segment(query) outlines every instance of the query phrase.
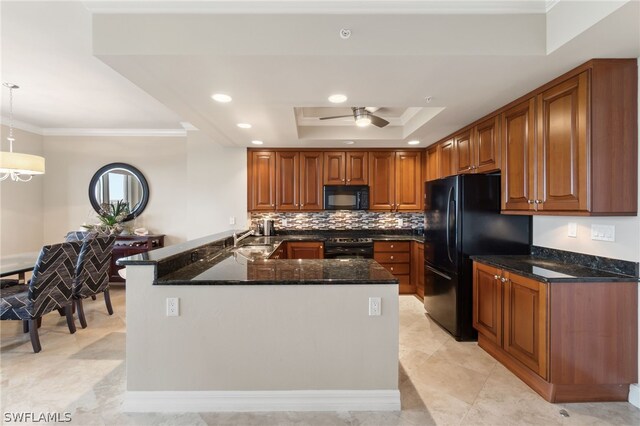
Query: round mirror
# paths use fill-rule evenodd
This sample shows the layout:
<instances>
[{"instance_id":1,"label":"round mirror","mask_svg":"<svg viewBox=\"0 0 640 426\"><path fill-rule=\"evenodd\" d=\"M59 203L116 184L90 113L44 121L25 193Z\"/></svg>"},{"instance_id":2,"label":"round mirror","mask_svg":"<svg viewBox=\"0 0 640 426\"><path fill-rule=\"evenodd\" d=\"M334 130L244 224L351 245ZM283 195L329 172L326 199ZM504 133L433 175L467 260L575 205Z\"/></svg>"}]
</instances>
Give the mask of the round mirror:
<instances>
[{"instance_id":1,"label":"round mirror","mask_svg":"<svg viewBox=\"0 0 640 426\"><path fill-rule=\"evenodd\" d=\"M125 163L113 163L104 166L97 171L92 178L89 187L89 198L92 206L99 215L102 210L101 205L106 204L114 204L120 201L127 203L129 213L123 221L129 221L140 215L145 208L147 204L149 196L149 188L146 180L141 172L134 167Z\"/></svg>"}]
</instances>

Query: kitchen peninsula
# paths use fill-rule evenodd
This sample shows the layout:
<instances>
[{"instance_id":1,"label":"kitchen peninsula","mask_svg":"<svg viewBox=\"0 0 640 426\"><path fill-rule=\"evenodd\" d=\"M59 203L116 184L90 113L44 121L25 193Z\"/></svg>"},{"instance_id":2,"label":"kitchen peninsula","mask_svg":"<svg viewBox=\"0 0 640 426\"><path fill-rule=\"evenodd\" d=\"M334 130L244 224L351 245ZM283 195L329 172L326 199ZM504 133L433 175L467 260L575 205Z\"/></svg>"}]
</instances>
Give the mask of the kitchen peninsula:
<instances>
[{"instance_id":1,"label":"kitchen peninsula","mask_svg":"<svg viewBox=\"0 0 640 426\"><path fill-rule=\"evenodd\" d=\"M313 236L283 236L272 238L246 238L234 249L231 231L119 260L127 269L127 380L126 411L248 411L399 410L398 371L398 280L372 259L272 260L266 259L283 241L318 240ZM167 316L169 298L178 298L178 316ZM370 315L371 298L379 298L380 315Z\"/></svg>"}]
</instances>

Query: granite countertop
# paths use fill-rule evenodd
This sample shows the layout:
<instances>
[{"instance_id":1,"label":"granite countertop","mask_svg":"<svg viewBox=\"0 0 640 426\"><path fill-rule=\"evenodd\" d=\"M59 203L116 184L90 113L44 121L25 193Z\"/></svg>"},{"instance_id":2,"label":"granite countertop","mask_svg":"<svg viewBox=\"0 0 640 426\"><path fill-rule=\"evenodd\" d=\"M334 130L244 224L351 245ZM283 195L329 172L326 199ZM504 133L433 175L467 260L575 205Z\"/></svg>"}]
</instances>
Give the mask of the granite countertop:
<instances>
[{"instance_id":1,"label":"granite countertop","mask_svg":"<svg viewBox=\"0 0 640 426\"><path fill-rule=\"evenodd\" d=\"M536 280L550 283L555 282L621 282L638 281L638 277L611 272L592 268L574 263L567 263L557 260L529 255L488 255L484 256L471 256L472 260L522 275Z\"/></svg>"}]
</instances>

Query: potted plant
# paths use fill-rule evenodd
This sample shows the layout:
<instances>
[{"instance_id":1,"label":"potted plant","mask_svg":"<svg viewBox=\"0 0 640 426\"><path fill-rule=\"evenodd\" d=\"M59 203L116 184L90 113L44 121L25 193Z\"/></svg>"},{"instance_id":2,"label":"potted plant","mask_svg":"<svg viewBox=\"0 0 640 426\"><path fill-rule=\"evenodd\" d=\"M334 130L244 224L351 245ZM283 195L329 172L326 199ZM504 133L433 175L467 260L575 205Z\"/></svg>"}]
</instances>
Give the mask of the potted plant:
<instances>
[{"instance_id":1,"label":"potted plant","mask_svg":"<svg viewBox=\"0 0 640 426\"><path fill-rule=\"evenodd\" d=\"M120 234L125 228L123 224L124 220L129 214L130 212L128 203L122 200L119 200L114 203L101 203L101 210L98 216L100 223L92 225L88 224L83 224L82 226L87 229L101 233L114 234Z\"/></svg>"}]
</instances>

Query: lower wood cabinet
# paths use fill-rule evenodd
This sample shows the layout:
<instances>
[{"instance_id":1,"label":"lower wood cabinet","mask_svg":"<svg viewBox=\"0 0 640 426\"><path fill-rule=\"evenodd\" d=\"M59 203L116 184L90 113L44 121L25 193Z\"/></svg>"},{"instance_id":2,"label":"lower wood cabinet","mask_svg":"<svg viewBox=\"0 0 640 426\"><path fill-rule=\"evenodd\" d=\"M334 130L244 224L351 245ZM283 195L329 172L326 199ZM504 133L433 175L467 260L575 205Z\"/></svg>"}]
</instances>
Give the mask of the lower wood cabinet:
<instances>
[{"instance_id":1,"label":"lower wood cabinet","mask_svg":"<svg viewBox=\"0 0 640 426\"><path fill-rule=\"evenodd\" d=\"M283 241L278 247L271 255L268 259L286 259L287 257L287 243Z\"/></svg>"},{"instance_id":2,"label":"lower wood cabinet","mask_svg":"<svg viewBox=\"0 0 640 426\"><path fill-rule=\"evenodd\" d=\"M324 259L324 244L321 242L293 242L289 241L291 242L287 242L287 259Z\"/></svg>"},{"instance_id":3,"label":"lower wood cabinet","mask_svg":"<svg viewBox=\"0 0 640 426\"><path fill-rule=\"evenodd\" d=\"M415 288L415 294L422 299L424 298L424 285L425 281L424 270L424 244L413 240L411 247L411 280Z\"/></svg>"},{"instance_id":4,"label":"lower wood cabinet","mask_svg":"<svg viewBox=\"0 0 640 426\"><path fill-rule=\"evenodd\" d=\"M479 333L478 344L547 400L551 402L606 401L627 401L630 384L638 381L637 351L638 347L638 282L542 282L474 261L473 274L473 326Z\"/></svg>"},{"instance_id":5,"label":"lower wood cabinet","mask_svg":"<svg viewBox=\"0 0 640 426\"><path fill-rule=\"evenodd\" d=\"M374 242L374 259L393 274L399 281L399 294L414 294L416 291L415 286L411 279L411 241L385 241L383 242Z\"/></svg>"}]
</instances>

